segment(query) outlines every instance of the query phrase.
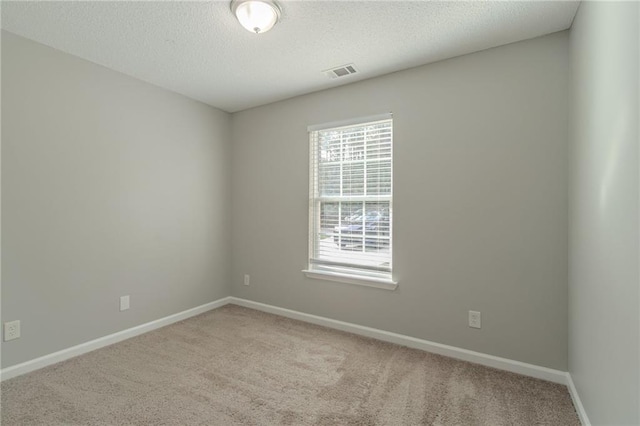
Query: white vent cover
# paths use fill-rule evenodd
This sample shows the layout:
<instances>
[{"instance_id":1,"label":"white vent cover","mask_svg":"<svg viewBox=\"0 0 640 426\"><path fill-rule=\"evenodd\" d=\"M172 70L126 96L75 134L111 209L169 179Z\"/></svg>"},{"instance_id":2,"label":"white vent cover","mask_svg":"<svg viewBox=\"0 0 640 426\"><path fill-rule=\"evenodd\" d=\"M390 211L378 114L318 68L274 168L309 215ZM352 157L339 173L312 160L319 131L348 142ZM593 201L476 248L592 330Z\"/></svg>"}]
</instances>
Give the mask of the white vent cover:
<instances>
[{"instance_id":1,"label":"white vent cover","mask_svg":"<svg viewBox=\"0 0 640 426\"><path fill-rule=\"evenodd\" d=\"M355 68L354 64L349 64L341 66L335 68L323 71L324 74L333 79L346 76L357 73L357 69Z\"/></svg>"}]
</instances>

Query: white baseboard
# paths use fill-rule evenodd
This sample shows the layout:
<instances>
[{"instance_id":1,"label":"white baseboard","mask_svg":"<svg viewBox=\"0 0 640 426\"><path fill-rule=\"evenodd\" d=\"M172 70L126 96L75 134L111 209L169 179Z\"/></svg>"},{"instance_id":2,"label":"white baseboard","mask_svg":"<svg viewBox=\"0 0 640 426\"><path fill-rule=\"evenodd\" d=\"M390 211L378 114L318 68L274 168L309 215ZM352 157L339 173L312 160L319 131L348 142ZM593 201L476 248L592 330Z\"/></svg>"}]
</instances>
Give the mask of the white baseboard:
<instances>
[{"instance_id":1,"label":"white baseboard","mask_svg":"<svg viewBox=\"0 0 640 426\"><path fill-rule=\"evenodd\" d=\"M583 424L588 425L583 408L570 376L565 372L451 346L390 332L278 307L235 297L226 297L216 301L103 337L0 370L0 381L9 379L80 355L136 336L223 306L230 303L290 318L368 337L462 360L553 382L568 385Z\"/></svg>"},{"instance_id":2,"label":"white baseboard","mask_svg":"<svg viewBox=\"0 0 640 426\"><path fill-rule=\"evenodd\" d=\"M576 411L583 426L592 426L589 420L585 410L571 376L570 373L566 373L567 379L567 386L575 407Z\"/></svg>"},{"instance_id":3,"label":"white baseboard","mask_svg":"<svg viewBox=\"0 0 640 426\"><path fill-rule=\"evenodd\" d=\"M385 331L313 315L252 301L235 297L231 297L230 303L290 318L368 337L458 359L494 368L565 385L567 385L567 373L562 371L534 365L456 347L433 342L395 333Z\"/></svg>"},{"instance_id":4,"label":"white baseboard","mask_svg":"<svg viewBox=\"0 0 640 426\"><path fill-rule=\"evenodd\" d=\"M74 357L139 335L183 320L222 306L230 303L231 297L227 297L181 312L109 335L87 342L53 353L19 364L5 368L0 371L0 381L6 380Z\"/></svg>"}]
</instances>

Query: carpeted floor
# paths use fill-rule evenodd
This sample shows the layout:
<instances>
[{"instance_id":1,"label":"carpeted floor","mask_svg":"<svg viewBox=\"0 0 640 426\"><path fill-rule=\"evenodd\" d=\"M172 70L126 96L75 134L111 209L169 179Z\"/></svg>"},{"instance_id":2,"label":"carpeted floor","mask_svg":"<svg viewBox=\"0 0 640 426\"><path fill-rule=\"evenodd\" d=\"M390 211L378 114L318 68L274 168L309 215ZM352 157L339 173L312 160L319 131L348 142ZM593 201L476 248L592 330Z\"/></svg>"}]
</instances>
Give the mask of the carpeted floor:
<instances>
[{"instance_id":1,"label":"carpeted floor","mask_svg":"<svg viewBox=\"0 0 640 426\"><path fill-rule=\"evenodd\" d=\"M2 383L2 425L357 425L580 425L566 387L440 356L231 305L221 308L187 320Z\"/></svg>"}]
</instances>

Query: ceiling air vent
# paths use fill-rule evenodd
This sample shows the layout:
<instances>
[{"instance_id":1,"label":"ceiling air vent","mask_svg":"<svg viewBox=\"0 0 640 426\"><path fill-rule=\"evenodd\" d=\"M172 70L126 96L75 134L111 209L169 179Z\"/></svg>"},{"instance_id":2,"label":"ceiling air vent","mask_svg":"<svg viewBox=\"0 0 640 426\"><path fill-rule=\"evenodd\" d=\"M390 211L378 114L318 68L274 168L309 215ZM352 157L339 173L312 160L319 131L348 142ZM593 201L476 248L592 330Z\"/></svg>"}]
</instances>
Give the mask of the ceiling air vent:
<instances>
[{"instance_id":1,"label":"ceiling air vent","mask_svg":"<svg viewBox=\"0 0 640 426\"><path fill-rule=\"evenodd\" d=\"M333 79L350 75L356 73L357 71L354 64L348 64L342 66L327 70L323 71L327 76Z\"/></svg>"}]
</instances>

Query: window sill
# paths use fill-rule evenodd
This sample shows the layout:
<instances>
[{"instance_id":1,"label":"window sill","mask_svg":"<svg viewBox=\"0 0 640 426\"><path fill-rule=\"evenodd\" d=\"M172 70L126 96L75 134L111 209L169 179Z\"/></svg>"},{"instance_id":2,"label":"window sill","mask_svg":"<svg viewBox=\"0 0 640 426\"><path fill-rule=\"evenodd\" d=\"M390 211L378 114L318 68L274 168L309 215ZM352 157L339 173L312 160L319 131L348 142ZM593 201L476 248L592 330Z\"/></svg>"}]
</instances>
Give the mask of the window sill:
<instances>
[{"instance_id":1,"label":"window sill","mask_svg":"<svg viewBox=\"0 0 640 426\"><path fill-rule=\"evenodd\" d=\"M314 270L304 270L302 271L308 278L324 280L371 287L393 291L398 287L398 282L391 280L382 279L371 277L366 277L358 275Z\"/></svg>"}]
</instances>

